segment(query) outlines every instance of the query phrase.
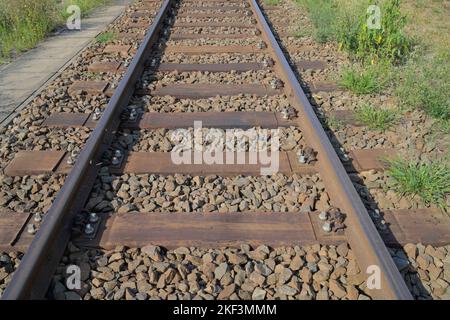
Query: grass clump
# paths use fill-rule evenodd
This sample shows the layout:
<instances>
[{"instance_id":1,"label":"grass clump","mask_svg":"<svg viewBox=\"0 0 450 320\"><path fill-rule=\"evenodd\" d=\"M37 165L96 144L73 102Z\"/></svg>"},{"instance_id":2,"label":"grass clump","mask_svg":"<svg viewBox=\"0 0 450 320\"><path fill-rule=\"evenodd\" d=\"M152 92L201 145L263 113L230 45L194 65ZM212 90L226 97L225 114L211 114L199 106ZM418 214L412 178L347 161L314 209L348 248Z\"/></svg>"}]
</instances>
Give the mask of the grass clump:
<instances>
[{"instance_id":1,"label":"grass clump","mask_svg":"<svg viewBox=\"0 0 450 320\"><path fill-rule=\"evenodd\" d=\"M388 82L392 80L391 67L387 64L380 64L382 63L374 65L360 65L356 64L351 67L343 69L340 80L338 81L340 86L346 89L350 90L359 95L366 94L378 93L386 86Z\"/></svg>"},{"instance_id":2,"label":"grass clump","mask_svg":"<svg viewBox=\"0 0 450 320\"><path fill-rule=\"evenodd\" d=\"M86 16L89 12L91 10L94 8L98 7L98 6L106 4L108 0L67 0L63 2L64 4L61 11L64 18L66 18L72 14L68 13L67 14L66 8L71 5L76 5L80 8L81 14L82 16Z\"/></svg>"},{"instance_id":3,"label":"grass clump","mask_svg":"<svg viewBox=\"0 0 450 320\"><path fill-rule=\"evenodd\" d=\"M385 0L378 3L380 10L380 28L370 28L368 21L371 19L370 12L363 14L359 13L355 22L355 14L346 14L342 17L338 31L337 37L341 47L353 54L359 59L365 61L370 61L372 64L377 61L387 61L394 65L404 61L410 52L412 43L410 39L404 35L403 30L407 23L406 16L402 14L400 8L401 4L401 0Z\"/></svg>"},{"instance_id":4,"label":"grass clump","mask_svg":"<svg viewBox=\"0 0 450 320\"><path fill-rule=\"evenodd\" d=\"M310 14L310 17L314 27L313 35L316 41L320 43L324 43L331 40L335 38L336 32L336 16L337 6L335 0L296 0L296 2L306 8Z\"/></svg>"},{"instance_id":5,"label":"grass clump","mask_svg":"<svg viewBox=\"0 0 450 320\"><path fill-rule=\"evenodd\" d=\"M336 118L336 116L332 115L331 115L327 117L325 121L328 128L332 129L333 130L338 130L342 129L345 125L346 124L342 121Z\"/></svg>"},{"instance_id":6,"label":"grass clump","mask_svg":"<svg viewBox=\"0 0 450 320\"><path fill-rule=\"evenodd\" d=\"M114 32L106 32L101 34L96 37L96 41L99 43L106 43L112 40L115 36Z\"/></svg>"},{"instance_id":7,"label":"grass clump","mask_svg":"<svg viewBox=\"0 0 450 320\"><path fill-rule=\"evenodd\" d=\"M429 163L421 163L396 159L389 161L389 168L387 172L392 180L391 187L397 192L405 196L419 196L425 204L434 204L443 207L446 205L446 197L450 190L450 164L442 162Z\"/></svg>"},{"instance_id":8,"label":"grass clump","mask_svg":"<svg viewBox=\"0 0 450 320\"><path fill-rule=\"evenodd\" d=\"M0 0L0 58L8 58L12 52L19 52L35 46L41 39L61 21L55 5L55 1L51 0L34 1L26 0L18 0L14 1L4 0Z\"/></svg>"},{"instance_id":9,"label":"grass clump","mask_svg":"<svg viewBox=\"0 0 450 320\"><path fill-rule=\"evenodd\" d=\"M397 88L395 93L399 99L401 106L410 109L421 109L428 115L444 123L450 121L450 54L446 53L435 57L422 57L417 60L411 61L405 66L403 71L399 76Z\"/></svg>"},{"instance_id":10,"label":"grass clump","mask_svg":"<svg viewBox=\"0 0 450 320\"><path fill-rule=\"evenodd\" d=\"M401 0L381 0L373 2L366 0L297 0L295 1L308 11L312 22L315 28L314 36L317 41L322 43L332 40L338 41L341 47L347 51L359 60L374 63L377 61L388 61L392 64L396 64L402 61L408 56L411 46L411 40L404 34L403 30L406 24L406 16L400 12ZM368 11L369 5L377 5L380 9L381 18L380 21L380 28L375 29L370 27L368 22L372 21L373 12Z\"/></svg>"},{"instance_id":11,"label":"grass clump","mask_svg":"<svg viewBox=\"0 0 450 320\"><path fill-rule=\"evenodd\" d=\"M365 106L360 107L355 110L355 116L356 120L373 130L383 130L383 131L387 129L397 121L398 117L397 113L395 111L383 109L376 108L368 105L363 105Z\"/></svg>"},{"instance_id":12,"label":"grass clump","mask_svg":"<svg viewBox=\"0 0 450 320\"><path fill-rule=\"evenodd\" d=\"M280 4L280 0L264 0L265 4L270 5L276 5Z\"/></svg>"},{"instance_id":13,"label":"grass clump","mask_svg":"<svg viewBox=\"0 0 450 320\"><path fill-rule=\"evenodd\" d=\"M339 82L339 85L344 88L350 90L359 95L379 92L381 88L377 75L370 69L364 69L356 67L344 69Z\"/></svg>"},{"instance_id":14,"label":"grass clump","mask_svg":"<svg viewBox=\"0 0 450 320\"><path fill-rule=\"evenodd\" d=\"M83 16L90 11L89 10L106 2L106 0L68 0L64 1L50 0L13 0L0 0L0 63L4 62L13 55L31 48L44 38L47 34L58 26L63 25L70 14L66 12L66 8L70 5L79 5Z\"/></svg>"}]
</instances>

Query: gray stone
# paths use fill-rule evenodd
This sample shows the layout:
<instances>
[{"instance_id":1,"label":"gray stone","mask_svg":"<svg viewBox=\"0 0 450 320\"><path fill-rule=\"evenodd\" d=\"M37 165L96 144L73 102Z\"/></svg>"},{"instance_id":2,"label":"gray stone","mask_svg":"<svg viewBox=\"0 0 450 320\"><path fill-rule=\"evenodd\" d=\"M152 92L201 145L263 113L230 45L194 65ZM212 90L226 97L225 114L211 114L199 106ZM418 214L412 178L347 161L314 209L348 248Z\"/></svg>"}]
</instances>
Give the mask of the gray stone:
<instances>
[{"instance_id":1,"label":"gray stone","mask_svg":"<svg viewBox=\"0 0 450 320\"><path fill-rule=\"evenodd\" d=\"M156 246L149 245L144 247L140 250L145 254L148 255L152 260L160 262L161 261L163 261L163 256L162 256L160 247Z\"/></svg>"},{"instance_id":2,"label":"gray stone","mask_svg":"<svg viewBox=\"0 0 450 320\"><path fill-rule=\"evenodd\" d=\"M221 263L216 269L215 268L214 275L217 280L221 280L222 278L228 270L228 264L224 262L225 263Z\"/></svg>"},{"instance_id":3,"label":"gray stone","mask_svg":"<svg viewBox=\"0 0 450 320\"><path fill-rule=\"evenodd\" d=\"M266 277L272 273L272 271L269 267L262 263L256 263L254 268L255 268L256 272L257 271L262 275Z\"/></svg>"},{"instance_id":4,"label":"gray stone","mask_svg":"<svg viewBox=\"0 0 450 320\"><path fill-rule=\"evenodd\" d=\"M278 292L284 295L291 296L292 296L298 293L298 290L288 285L282 285L282 286L278 288Z\"/></svg>"},{"instance_id":5,"label":"gray stone","mask_svg":"<svg viewBox=\"0 0 450 320\"><path fill-rule=\"evenodd\" d=\"M263 289L258 287L253 291L252 296L252 300L262 300L264 299L266 295L266 291Z\"/></svg>"}]
</instances>

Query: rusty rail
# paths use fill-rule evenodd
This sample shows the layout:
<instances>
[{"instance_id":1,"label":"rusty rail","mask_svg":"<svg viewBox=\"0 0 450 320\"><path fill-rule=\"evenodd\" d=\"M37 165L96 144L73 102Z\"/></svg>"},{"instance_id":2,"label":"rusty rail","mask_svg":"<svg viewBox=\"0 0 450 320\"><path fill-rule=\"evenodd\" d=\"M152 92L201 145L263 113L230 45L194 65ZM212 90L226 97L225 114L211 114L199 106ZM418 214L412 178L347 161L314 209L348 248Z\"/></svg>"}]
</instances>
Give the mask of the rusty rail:
<instances>
[{"instance_id":1,"label":"rusty rail","mask_svg":"<svg viewBox=\"0 0 450 320\"><path fill-rule=\"evenodd\" d=\"M100 120L84 147L63 186L45 217L42 224L3 295L2 299L6 300L29 299L40 299L44 298L53 274L70 238L71 224L74 216L82 207L87 199L90 189L94 182L99 168L98 164L103 153L107 149L113 138L113 132L118 128L121 111L128 103L133 93L135 84L143 70L145 62L150 53L155 42L165 17L172 3L172 0L164 0L161 7L138 50Z\"/></svg>"},{"instance_id":2,"label":"rusty rail","mask_svg":"<svg viewBox=\"0 0 450 320\"><path fill-rule=\"evenodd\" d=\"M379 267L381 278L381 288L372 290L370 294L379 299L412 299L411 294L370 217L361 199L353 185L314 111L309 101L301 87L283 52L273 34L256 0L249 0L253 11L262 30L262 36L269 42L268 46L278 61L275 66L280 72L286 85L290 91L290 97L297 106L300 112L299 120L306 138L319 153L319 172L336 204L347 214L347 222L346 236L350 245L354 251L363 273L369 266L374 265Z\"/></svg>"}]
</instances>

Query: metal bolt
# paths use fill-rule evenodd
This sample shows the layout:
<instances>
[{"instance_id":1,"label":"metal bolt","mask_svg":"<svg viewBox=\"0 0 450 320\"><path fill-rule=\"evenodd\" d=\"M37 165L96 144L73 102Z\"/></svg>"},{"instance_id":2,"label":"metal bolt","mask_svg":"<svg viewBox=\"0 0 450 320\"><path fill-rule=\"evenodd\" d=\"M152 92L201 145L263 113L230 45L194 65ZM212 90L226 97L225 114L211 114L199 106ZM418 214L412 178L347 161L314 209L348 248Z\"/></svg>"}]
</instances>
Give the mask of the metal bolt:
<instances>
[{"instance_id":1,"label":"metal bolt","mask_svg":"<svg viewBox=\"0 0 450 320\"><path fill-rule=\"evenodd\" d=\"M349 159L349 158L344 149L344 148L341 147L340 150L342 153L341 159L345 161L348 161Z\"/></svg>"},{"instance_id":2,"label":"metal bolt","mask_svg":"<svg viewBox=\"0 0 450 320\"><path fill-rule=\"evenodd\" d=\"M89 222L94 223L98 221L99 219L98 215L94 212L91 212L89 215Z\"/></svg>"},{"instance_id":3,"label":"metal bolt","mask_svg":"<svg viewBox=\"0 0 450 320\"><path fill-rule=\"evenodd\" d=\"M387 229L387 225L385 220L381 220L380 223L379 227L381 230L385 230Z\"/></svg>"},{"instance_id":4,"label":"metal bolt","mask_svg":"<svg viewBox=\"0 0 450 320\"><path fill-rule=\"evenodd\" d=\"M136 119L136 114L132 112L128 115L128 119L133 121L134 120Z\"/></svg>"},{"instance_id":5,"label":"metal bolt","mask_svg":"<svg viewBox=\"0 0 450 320\"><path fill-rule=\"evenodd\" d=\"M263 60L263 66L266 68L270 67L274 65L274 61L272 59L268 58L268 59Z\"/></svg>"},{"instance_id":6,"label":"metal bolt","mask_svg":"<svg viewBox=\"0 0 450 320\"><path fill-rule=\"evenodd\" d=\"M325 211L321 211L319 215L319 219L323 221L326 221L328 217L328 213Z\"/></svg>"},{"instance_id":7,"label":"metal bolt","mask_svg":"<svg viewBox=\"0 0 450 320\"><path fill-rule=\"evenodd\" d=\"M116 149L114 153L114 156L118 158L122 157L122 153L120 149Z\"/></svg>"},{"instance_id":8,"label":"metal bolt","mask_svg":"<svg viewBox=\"0 0 450 320\"><path fill-rule=\"evenodd\" d=\"M112 165L118 165L120 162L119 158L115 156L112 158Z\"/></svg>"},{"instance_id":9,"label":"metal bolt","mask_svg":"<svg viewBox=\"0 0 450 320\"><path fill-rule=\"evenodd\" d=\"M373 214L372 214L374 218L380 218L380 211L377 209L376 208L373 212Z\"/></svg>"},{"instance_id":10,"label":"metal bolt","mask_svg":"<svg viewBox=\"0 0 450 320\"><path fill-rule=\"evenodd\" d=\"M319 115L319 116L323 117L324 115L324 113L322 109L321 108L317 108L317 112Z\"/></svg>"},{"instance_id":11,"label":"metal bolt","mask_svg":"<svg viewBox=\"0 0 450 320\"><path fill-rule=\"evenodd\" d=\"M101 113L100 109L96 108L94 111L93 118L94 121L96 121L100 118L101 114Z\"/></svg>"},{"instance_id":12,"label":"metal bolt","mask_svg":"<svg viewBox=\"0 0 450 320\"><path fill-rule=\"evenodd\" d=\"M150 65L152 66L150 67L156 67L157 63L157 59L155 58L154 57L151 61Z\"/></svg>"},{"instance_id":13,"label":"metal bolt","mask_svg":"<svg viewBox=\"0 0 450 320\"><path fill-rule=\"evenodd\" d=\"M278 79L273 79L275 80L272 80L270 84L272 89L279 89L283 87L283 85L282 81Z\"/></svg>"},{"instance_id":14,"label":"metal bolt","mask_svg":"<svg viewBox=\"0 0 450 320\"><path fill-rule=\"evenodd\" d=\"M302 154L300 154L298 159L300 160L298 161L302 164L306 164L306 159L304 155Z\"/></svg>"},{"instance_id":15,"label":"metal bolt","mask_svg":"<svg viewBox=\"0 0 450 320\"><path fill-rule=\"evenodd\" d=\"M137 116L137 111L135 109L131 109L129 116L129 120L133 121L136 120Z\"/></svg>"},{"instance_id":16,"label":"metal bolt","mask_svg":"<svg viewBox=\"0 0 450 320\"><path fill-rule=\"evenodd\" d=\"M36 222L40 222L42 219L41 215L39 214L41 213L35 213L34 217L34 221Z\"/></svg>"},{"instance_id":17,"label":"metal bolt","mask_svg":"<svg viewBox=\"0 0 450 320\"><path fill-rule=\"evenodd\" d=\"M261 33L262 32L258 29L255 29L253 33L255 34L253 35L260 35Z\"/></svg>"},{"instance_id":18,"label":"metal bolt","mask_svg":"<svg viewBox=\"0 0 450 320\"><path fill-rule=\"evenodd\" d=\"M267 46L265 42L264 41L260 41L262 42L259 42L257 46L258 46L259 49L263 49L267 48Z\"/></svg>"},{"instance_id":19,"label":"metal bolt","mask_svg":"<svg viewBox=\"0 0 450 320\"><path fill-rule=\"evenodd\" d=\"M34 225L34 224L31 223L27 225L27 233L34 235L36 232L37 231Z\"/></svg>"},{"instance_id":20,"label":"metal bolt","mask_svg":"<svg viewBox=\"0 0 450 320\"><path fill-rule=\"evenodd\" d=\"M282 115L283 119L288 120L290 118L290 114L288 109L286 108L284 108L281 113L282 113Z\"/></svg>"},{"instance_id":21,"label":"metal bolt","mask_svg":"<svg viewBox=\"0 0 450 320\"><path fill-rule=\"evenodd\" d=\"M90 235L94 233L95 230L93 226L89 223L85 226L84 232L86 235Z\"/></svg>"},{"instance_id":22,"label":"metal bolt","mask_svg":"<svg viewBox=\"0 0 450 320\"><path fill-rule=\"evenodd\" d=\"M322 227L323 231L328 232L326 233L331 232L332 228L331 227L331 223L329 222L325 222Z\"/></svg>"}]
</instances>

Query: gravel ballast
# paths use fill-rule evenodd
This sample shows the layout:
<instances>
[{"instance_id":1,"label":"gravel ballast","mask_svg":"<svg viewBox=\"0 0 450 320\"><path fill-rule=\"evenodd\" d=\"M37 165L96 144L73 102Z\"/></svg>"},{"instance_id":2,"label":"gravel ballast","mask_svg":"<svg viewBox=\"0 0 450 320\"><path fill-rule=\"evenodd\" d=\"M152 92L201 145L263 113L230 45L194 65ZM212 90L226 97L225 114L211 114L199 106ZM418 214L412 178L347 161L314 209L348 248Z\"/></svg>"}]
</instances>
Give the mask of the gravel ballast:
<instances>
[{"instance_id":1,"label":"gravel ballast","mask_svg":"<svg viewBox=\"0 0 450 320\"><path fill-rule=\"evenodd\" d=\"M272 176L247 176L225 177L212 175L203 177L178 174L165 176L150 174L141 175L127 174L120 176L111 176L106 169L99 176L86 206L88 210L99 212L115 212L122 213L134 211L147 212L209 212L213 211L224 212L242 212L255 210L281 212L309 212L315 209L320 210L326 210L330 207L328 194L324 190L324 185L318 175L306 176L276 174Z\"/></svg>"},{"instance_id":2,"label":"gravel ballast","mask_svg":"<svg viewBox=\"0 0 450 320\"><path fill-rule=\"evenodd\" d=\"M264 245L254 248L244 244L238 249L228 248L207 250L203 249L181 247L171 251L167 251L157 246L147 246L141 249L120 247L106 252L81 250L72 245L68 249L67 254L63 259L58 272L55 276L53 286L49 293L56 299L113 300L181 300L185 299L192 300L265 300L281 299L286 300L371 299L364 293L365 287L364 275L360 270L351 251L345 243L337 247L316 245L311 246L270 248ZM69 291L64 286L64 272L67 264L76 264L81 267L82 281L81 290Z\"/></svg>"}]
</instances>

